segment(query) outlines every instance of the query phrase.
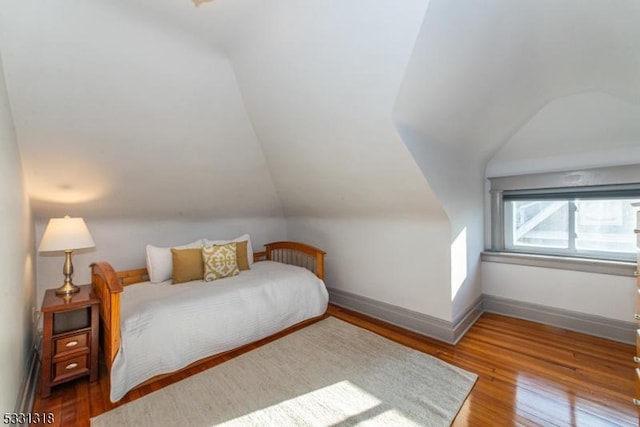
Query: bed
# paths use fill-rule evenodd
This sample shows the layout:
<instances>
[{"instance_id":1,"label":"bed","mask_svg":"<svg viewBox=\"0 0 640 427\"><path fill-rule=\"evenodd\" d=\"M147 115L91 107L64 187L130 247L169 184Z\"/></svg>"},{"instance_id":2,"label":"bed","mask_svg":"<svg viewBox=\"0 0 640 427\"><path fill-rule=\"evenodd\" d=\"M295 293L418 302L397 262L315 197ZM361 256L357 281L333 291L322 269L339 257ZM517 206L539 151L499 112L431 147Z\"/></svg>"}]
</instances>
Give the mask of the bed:
<instances>
[{"instance_id":1,"label":"bed","mask_svg":"<svg viewBox=\"0 0 640 427\"><path fill-rule=\"evenodd\" d=\"M170 280L157 283L149 282L150 267L116 272L108 262L96 262L91 265L93 291L100 300L100 339L110 380L110 399L115 403L136 387L205 361L216 355L226 352L304 323L311 323L322 318L326 312L328 295L324 282L324 252L311 246L294 242L276 242L265 245L265 251L252 253L252 267L233 277L224 278L211 283L198 280L172 285Z\"/></svg>"}]
</instances>

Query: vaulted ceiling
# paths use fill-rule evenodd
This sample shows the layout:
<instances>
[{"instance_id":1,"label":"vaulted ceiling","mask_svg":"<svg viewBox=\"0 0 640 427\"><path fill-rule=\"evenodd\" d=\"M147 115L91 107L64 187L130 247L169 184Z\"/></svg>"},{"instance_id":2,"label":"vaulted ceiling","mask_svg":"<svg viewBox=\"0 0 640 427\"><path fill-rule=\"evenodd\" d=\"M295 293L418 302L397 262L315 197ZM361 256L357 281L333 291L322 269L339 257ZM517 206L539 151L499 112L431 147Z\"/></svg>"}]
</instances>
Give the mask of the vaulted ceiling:
<instances>
[{"instance_id":1,"label":"vaulted ceiling","mask_svg":"<svg viewBox=\"0 0 640 427\"><path fill-rule=\"evenodd\" d=\"M3 1L0 10L0 51L34 215L44 217L63 214L72 206L74 215L100 217L167 217L428 215L442 216L448 190L430 170L456 172L442 152L463 156L480 171L492 158L495 171L510 172L524 159L566 155L609 148L623 150L640 145L640 7L637 1L531 0L524 1L424 0L395 1L389 0L219 0L196 7L188 0L117 0L96 2L27 0Z\"/></svg>"}]
</instances>

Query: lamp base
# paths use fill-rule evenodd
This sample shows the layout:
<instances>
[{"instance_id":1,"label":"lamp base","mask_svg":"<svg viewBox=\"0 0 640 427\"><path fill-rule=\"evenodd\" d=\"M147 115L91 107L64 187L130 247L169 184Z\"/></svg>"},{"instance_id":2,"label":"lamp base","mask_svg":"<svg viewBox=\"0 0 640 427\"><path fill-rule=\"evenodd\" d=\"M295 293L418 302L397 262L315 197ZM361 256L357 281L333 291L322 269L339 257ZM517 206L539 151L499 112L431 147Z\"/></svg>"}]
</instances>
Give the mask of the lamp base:
<instances>
[{"instance_id":1,"label":"lamp base","mask_svg":"<svg viewBox=\"0 0 640 427\"><path fill-rule=\"evenodd\" d=\"M79 292L80 289L72 283L73 267L71 256L72 254L72 250L65 250L65 260L63 268L63 273L65 277L64 284L55 290L55 295L64 295L68 296L75 293Z\"/></svg>"},{"instance_id":2,"label":"lamp base","mask_svg":"<svg viewBox=\"0 0 640 427\"><path fill-rule=\"evenodd\" d=\"M80 288L76 286L71 283L65 283L65 284L55 290L55 294L58 295L70 295L76 293L80 291Z\"/></svg>"}]
</instances>

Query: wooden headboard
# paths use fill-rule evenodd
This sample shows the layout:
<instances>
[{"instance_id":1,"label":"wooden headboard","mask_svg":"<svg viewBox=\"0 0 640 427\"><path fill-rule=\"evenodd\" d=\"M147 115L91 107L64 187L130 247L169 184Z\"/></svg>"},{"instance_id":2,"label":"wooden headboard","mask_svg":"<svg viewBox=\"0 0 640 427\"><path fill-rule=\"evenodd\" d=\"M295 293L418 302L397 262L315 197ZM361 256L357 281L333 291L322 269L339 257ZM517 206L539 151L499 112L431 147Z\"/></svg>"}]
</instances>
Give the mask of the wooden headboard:
<instances>
[{"instance_id":1,"label":"wooden headboard","mask_svg":"<svg viewBox=\"0 0 640 427\"><path fill-rule=\"evenodd\" d=\"M267 260L275 261L290 265L294 265L305 268L313 272L320 279L324 280L324 258L325 252L315 247L301 243L286 241L269 243L265 245L266 250L262 252L254 253L254 261Z\"/></svg>"},{"instance_id":2,"label":"wooden headboard","mask_svg":"<svg viewBox=\"0 0 640 427\"><path fill-rule=\"evenodd\" d=\"M100 338L107 367L110 372L113 361L120 347L120 294L125 286L150 280L147 269L143 268L116 272L108 262L100 261L91 264L92 276L92 285L95 295L101 300L100 309ZM264 251L254 252L254 261L270 260L306 268L313 272L319 279L324 279L324 258L325 252L310 245L294 242L281 241L267 244Z\"/></svg>"}]
</instances>

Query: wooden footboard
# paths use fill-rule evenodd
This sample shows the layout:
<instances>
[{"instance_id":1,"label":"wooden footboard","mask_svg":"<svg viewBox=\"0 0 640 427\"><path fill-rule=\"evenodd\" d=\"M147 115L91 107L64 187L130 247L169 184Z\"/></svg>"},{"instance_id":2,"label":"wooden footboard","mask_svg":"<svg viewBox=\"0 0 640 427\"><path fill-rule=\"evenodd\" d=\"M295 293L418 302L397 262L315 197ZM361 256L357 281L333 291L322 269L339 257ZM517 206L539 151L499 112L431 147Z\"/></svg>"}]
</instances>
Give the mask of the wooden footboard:
<instances>
[{"instance_id":1,"label":"wooden footboard","mask_svg":"<svg viewBox=\"0 0 640 427\"><path fill-rule=\"evenodd\" d=\"M120 323L120 294L123 289L121 284L117 278L116 273L108 262L96 262L91 264L92 276L92 288L97 297L101 300L99 311L100 317L100 337L101 345L107 366L110 369L113 360L118 350L120 343L119 325Z\"/></svg>"},{"instance_id":2,"label":"wooden footboard","mask_svg":"<svg viewBox=\"0 0 640 427\"><path fill-rule=\"evenodd\" d=\"M123 286L148 280L148 276L146 268L116 272L108 262L101 261L91 264L92 276L92 288L97 297L101 300L100 309L100 340L108 370L110 371L111 365L120 347L120 294L123 290Z\"/></svg>"},{"instance_id":3,"label":"wooden footboard","mask_svg":"<svg viewBox=\"0 0 640 427\"><path fill-rule=\"evenodd\" d=\"M150 280L146 268L116 272L108 262L101 261L91 264L92 276L92 285L95 295L101 300L100 309L100 339L108 371L110 372L113 361L120 347L120 295L125 286ZM324 258L325 252L317 248L301 243L284 241L265 244L266 251L254 252L254 261L270 260L303 267L308 269L321 279L324 279Z\"/></svg>"}]
</instances>

